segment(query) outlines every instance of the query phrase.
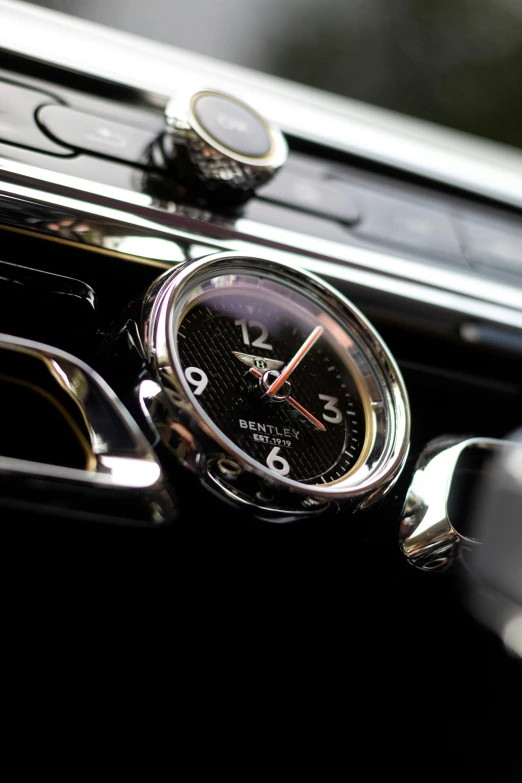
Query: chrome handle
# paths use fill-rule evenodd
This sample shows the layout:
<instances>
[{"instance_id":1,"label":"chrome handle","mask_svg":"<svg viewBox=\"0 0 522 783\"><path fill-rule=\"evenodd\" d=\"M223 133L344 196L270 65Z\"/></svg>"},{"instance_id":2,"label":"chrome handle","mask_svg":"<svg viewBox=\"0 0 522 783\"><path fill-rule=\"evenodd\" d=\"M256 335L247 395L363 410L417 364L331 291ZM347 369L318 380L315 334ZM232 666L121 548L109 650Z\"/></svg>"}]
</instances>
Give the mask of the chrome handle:
<instances>
[{"instance_id":1,"label":"chrome handle","mask_svg":"<svg viewBox=\"0 0 522 783\"><path fill-rule=\"evenodd\" d=\"M466 450L473 449L488 457L499 451L510 446L508 442L491 438L447 439L433 440L420 455L408 493L402 515L400 529L400 543L402 551L410 563L425 571L446 570L465 549L471 549L478 543L475 537L459 529L450 510L450 501L457 475L459 462ZM473 503L472 497L468 497L466 502Z\"/></svg>"},{"instance_id":2,"label":"chrome handle","mask_svg":"<svg viewBox=\"0 0 522 783\"><path fill-rule=\"evenodd\" d=\"M65 425L70 427L85 458L82 466L70 465L61 460L54 463L2 454L2 442L0 438L0 504L16 507L24 505L88 519L99 519L143 526L155 526L174 518L176 506L172 491L166 483L160 464L140 429L104 380L82 361L60 350L33 341L0 334L0 355L4 356L3 367L10 365L16 369L6 380L12 385L32 389L60 411ZM6 426L17 428L16 414L4 408L0 415L4 414ZM41 437L37 420L31 424L36 438ZM30 483L31 493L26 492ZM26 416L33 415L30 409Z\"/></svg>"}]
</instances>

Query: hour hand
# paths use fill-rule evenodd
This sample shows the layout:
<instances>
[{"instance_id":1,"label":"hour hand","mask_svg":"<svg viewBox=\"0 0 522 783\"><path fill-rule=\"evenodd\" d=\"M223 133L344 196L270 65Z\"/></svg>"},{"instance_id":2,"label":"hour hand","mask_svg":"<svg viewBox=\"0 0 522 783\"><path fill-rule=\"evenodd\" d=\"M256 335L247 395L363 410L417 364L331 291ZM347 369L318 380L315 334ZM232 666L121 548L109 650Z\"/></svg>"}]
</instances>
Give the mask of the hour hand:
<instances>
[{"instance_id":1,"label":"hour hand","mask_svg":"<svg viewBox=\"0 0 522 783\"><path fill-rule=\"evenodd\" d=\"M272 359L249 354L233 351L233 355L240 361L242 362L250 368L254 368L263 373L270 370L278 370L285 365L283 361L281 361Z\"/></svg>"},{"instance_id":2,"label":"hour hand","mask_svg":"<svg viewBox=\"0 0 522 783\"><path fill-rule=\"evenodd\" d=\"M326 429L323 424L292 397L288 396L285 400L289 403L295 408L301 412L309 421L322 431L325 431ZM248 371L253 375L258 378L262 378L263 374L259 371L253 367Z\"/></svg>"}]
</instances>

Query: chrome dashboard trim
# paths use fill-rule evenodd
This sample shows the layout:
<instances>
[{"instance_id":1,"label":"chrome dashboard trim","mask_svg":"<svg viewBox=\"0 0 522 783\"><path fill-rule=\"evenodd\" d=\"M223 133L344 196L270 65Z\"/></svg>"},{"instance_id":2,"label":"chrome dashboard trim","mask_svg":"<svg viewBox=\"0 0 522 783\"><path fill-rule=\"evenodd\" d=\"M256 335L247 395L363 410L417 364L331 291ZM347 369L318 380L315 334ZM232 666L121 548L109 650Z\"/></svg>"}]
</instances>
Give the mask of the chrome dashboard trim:
<instances>
[{"instance_id":1,"label":"chrome dashboard trim","mask_svg":"<svg viewBox=\"0 0 522 783\"><path fill-rule=\"evenodd\" d=\"M393 254L350 245L348 235L346 244L264 224L245 218L225 219L190 211L171 202L159 202L148 196L0 158L0 226L22 231L166 269L173 264L213 252L230 250L288 262L326 278L344 290L353 286L411 302L413 307L423 303L439 310L442 318L464 316L518 329L522 329L522 288L484 279L469 272L435 266L428 261L415 261ZM60 219L82 220L82 229L75 233L69 228L61 228ZM42 220L42 209L48 218Z\"/></svg>"},{"instance_id":2,"label":"chrome dashboard trim","mask_svg":"<svg viewBox=\"0 0 522 783\"><path fill-rule=\"evenodd\" d=\"M32 58L64 68L128 86L143 92L148 102L164 107L168 99L176 96L176 84L187 88L187 74L191 74L194 89L204 85L228 92L247 102L286 133L447 184L515 206L522 207L522 153L516 149L438 126L376 107L129 34L16 0L0 0L0 49Z\"/></svg>"},{"instance_id":3,"label":"chrome dashboard trim","mask_svg":"<svg viewBox=\"0 0 522 783\"><path fill-rule=\"evenodd\" d=\"M487 280L471 269L442 267L420 257L418 261L401 256L400 251L379 251L350 244L348 231L345 242L326 240L244 218L229 220L209 214L196 214L171 202L159 202L145 194L121 189L0 157L0 195L23 200L30 215L32 203L49 209L50 216L63 209L67 216L88 214L90 230L77 237L68 232L47 231L48 236L165 268L174 263L209 252L233 250L248 254L263 254L266 258L285 260L329 279L345 291L353 286L412 303L412 308L426 303L454 328L461 326L456 319L464 317L522 329L522 290L509 284ZM0 1L0 45L15 51L22 51L52 62L63 56L62 66L78 68L86 42L97 41L97 76L108 76L109 59L137 80L133 86L149 90L141 81L154 78L157 89L168 84L167 70L193 68L196 81L211 73L226 79L249 76L248 100L258 94L266 99L265 114L276 117L282 126L287 112L308 131L309 125L294 112L292 97L298 102L317 93L279 80L166 47L53 12L9 0ZM17 210L2 198L3 224L41 234L43 227L6 214ZM327 134L338 128L346 139L344 123L330 115L326 106L324 128ZM273 101L276 88L282 90L284 107ZM92 57L82 59L83 69L89 69ZM339 104L348 107L351 102L331 96ZM241 90L230 82L230 88L241 98ZM522 156L515 152L522 173ZM385 131L393 135L393 122ZM411 120L392 118L407 125ZM432 150L425 160L434 160ZM330 97L319 93L328 104ZM376 150L367 152L377 159ZM510 174L516 172L510 161ZM114 234L118 223L121 234ZM28 38L20 33L27 28ZM393 144L380 145L388 150ZM160 105L167 98L160 95ZM474 148L470 141L465 149ZM326 137L323 143L334 143Z\"/></svg>"}]
</instances>

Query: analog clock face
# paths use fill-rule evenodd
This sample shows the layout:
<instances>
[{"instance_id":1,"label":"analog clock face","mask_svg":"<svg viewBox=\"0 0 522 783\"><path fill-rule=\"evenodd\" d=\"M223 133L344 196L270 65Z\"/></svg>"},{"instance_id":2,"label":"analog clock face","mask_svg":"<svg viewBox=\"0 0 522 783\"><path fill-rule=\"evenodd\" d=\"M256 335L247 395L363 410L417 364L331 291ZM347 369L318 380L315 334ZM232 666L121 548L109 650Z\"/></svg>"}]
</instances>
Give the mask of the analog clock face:
<instances>
[{"instance_id":1,"label":"analog clock face","mask_svg":"<svg viewBox=\"0 0 522 783\"><path fill-rule=\"evenodd\" d=\"M329 313L303 295L272 280L268 286L262 278L231 275L212 280L212 285L200 289L180 315L174 336L183 375L194 405L202 409L212 424L241 451L276 475L309 485L324 485L344 479L362 460L370 435L364 401L364 373L361 369L362 354L354 340Z\"/></svg>"}]
</instances>

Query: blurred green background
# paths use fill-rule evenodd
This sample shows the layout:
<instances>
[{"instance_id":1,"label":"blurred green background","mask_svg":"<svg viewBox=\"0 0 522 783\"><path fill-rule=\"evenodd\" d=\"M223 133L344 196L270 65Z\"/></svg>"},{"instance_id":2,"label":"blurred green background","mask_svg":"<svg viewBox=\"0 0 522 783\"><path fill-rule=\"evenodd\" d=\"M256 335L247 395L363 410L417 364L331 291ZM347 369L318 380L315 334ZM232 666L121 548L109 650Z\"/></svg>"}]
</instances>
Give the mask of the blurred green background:
<instances>
[{"instance_id":1,"label":"blurred green background","mask_svg":"<svg viewBox=\"0 0 522 783\"><path fill-rule=\"evenodd\" d=\"M142 35L327 90L356 99L515 146L522 147L522 0L184 0L35 0L41 5Z\"/></svg>"}]
</instances>

